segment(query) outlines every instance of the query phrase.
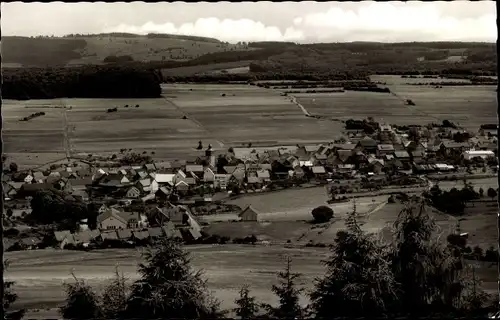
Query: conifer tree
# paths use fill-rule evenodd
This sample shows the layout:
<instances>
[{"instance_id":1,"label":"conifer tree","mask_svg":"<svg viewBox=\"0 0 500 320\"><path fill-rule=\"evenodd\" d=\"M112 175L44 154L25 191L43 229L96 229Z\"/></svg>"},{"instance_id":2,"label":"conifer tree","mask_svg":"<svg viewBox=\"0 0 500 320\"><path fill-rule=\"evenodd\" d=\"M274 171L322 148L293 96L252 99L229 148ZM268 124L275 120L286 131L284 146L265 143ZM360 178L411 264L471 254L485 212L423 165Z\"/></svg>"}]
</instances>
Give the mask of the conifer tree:
<instances>
[{"instance_id":1,"label":"conifer tree","mask_svg":"<svg viewBox=\"0 0 500 320\"><path fill-rule=\"evenodd\" d=\"M255 300L256 300L254 296L250 296L249 286L247 284L240 289L239 294L239 298L236 299L235 302L237 306L234 310L237 316L239 316L242 320L246 320L253 319L258 311L259 310L258 305Z\"/></svg>"},{"instance_id":2,"label":"conifer tree","mask_svg":"<svg viewBox=\"0 0 500 320\"><path fill-rule=\"evenodd\" d=\"M291 268L291 257L286 257L286 266L285 270L278 273L279 283L278 285L273 285L272 290L279 298L279 307L274 307L266 303L264 307L267 311L269 317L276 319L301 319L304 315L304 311L299 303L299 298L303 288L296 288L296 281L301 275L298 273L292 273Z\"/></svg>"}]
</instances>

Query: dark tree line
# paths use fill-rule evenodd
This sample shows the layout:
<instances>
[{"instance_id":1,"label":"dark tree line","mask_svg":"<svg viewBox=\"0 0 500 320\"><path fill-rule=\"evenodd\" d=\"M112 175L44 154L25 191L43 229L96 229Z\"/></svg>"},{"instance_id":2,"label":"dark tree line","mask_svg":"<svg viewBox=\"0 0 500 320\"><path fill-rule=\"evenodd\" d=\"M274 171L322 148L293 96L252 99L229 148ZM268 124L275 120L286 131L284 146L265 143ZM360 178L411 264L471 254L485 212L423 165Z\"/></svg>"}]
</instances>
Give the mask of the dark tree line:
<instances>
[{"instance_id":1,"label":"dark tree line","mask_svg":"<svg viewBox=\"0 0 500 320\"><path fill-rule=\"evenodd\" d=\"M2 98L7 99L23 100L32 99L79 98L155 98L161 95L161 75L150 70L136 68L116 67L85 66L72 68L31 68L19 69L7 68L3 70Z\"/></svg>"}]
</instances>

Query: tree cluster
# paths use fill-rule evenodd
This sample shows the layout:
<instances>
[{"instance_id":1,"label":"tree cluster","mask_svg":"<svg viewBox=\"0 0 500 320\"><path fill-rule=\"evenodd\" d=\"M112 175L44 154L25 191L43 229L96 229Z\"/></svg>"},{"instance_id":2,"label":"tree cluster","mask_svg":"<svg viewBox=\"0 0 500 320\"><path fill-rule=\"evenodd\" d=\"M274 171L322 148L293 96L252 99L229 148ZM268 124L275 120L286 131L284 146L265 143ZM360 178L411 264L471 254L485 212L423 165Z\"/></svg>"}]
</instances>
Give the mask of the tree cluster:
<instances>
[{"instance_id":1,"label":"tree cluster","mask_svg":"<svg viewBox=\"0 0 500 320\"><path fill-rule=\"evenodd\" d=\"M348 130L362 130L367 134L371 134L375 132L379 128L379 124L371 119L372 120L369 120L365 119L361 120L348 119L345 123L345 129Z\"/></svg>"},{"instance_id":2,"label":"tree cluster","mask_svg":"<svg viewBox=\"0 0 500 320\"><path fill-rule=\"evenodd\" d=\"M463 214L467 202L480 198L480 194L475 191L470 185L468 185L461 189L453 188L448 191L444 191L440 189L438 185L434 185L429 191L424 194L426 198L430 200L433 206L437 209L443 212L448 213L452 215L459 215Z\"/></svg>"},{"instance_id":3,"label":"tree cluster","mask_svg":"<svg viewBox=\"0 0 500 320\"><path fill-rule=\"evenodd\" d=\"M149 70L143 69L112 66L87 66L85 67L63 68L31 68L19 69L7 68L3 70L2 98L7 99L23 100L32 99L81 98L155 98L161 96L161 76Z\"/></svg>"},{"instance_id":4,"label":"tree cluster","mask_svg":"<svg viewBox=\"0 0 500 320\"><path fill-rule=\"evenodd\" d=\"M96 223L97 213L93 208L82 201L67 196L61 191L51 189L36 192L31 201L31 205L32 211L29 217L30 222L34 224L54 224L58 225L60 229L64 229L75 230L77 223L84 219L88 219L89 227L95 227Z\"/></svg>"},{"instance_id":5,"label":"tree cluster","mask_svg":"<svg viewBox=\"0 0 500 320\"><path fill-rule=\"evenodd\" d=\"M260 304L250 293L249 286L244 286L235 302L237 306L233 311L242 319L299 319L308 318L325 319L348 317L453 316L481 316L488 297L481 289L479 280L469 269L464 259L466 240L459 236L449 237L448 245L444 246L435 240L436 225L426 212L424 202L409 202L397 217L391 240L384 242L363 231L358 223L355 208L347 217L345 230L338 231L328 259L324 261L326 269L324 276L316 278L313 290L308 293L311 303L305 307L299 303L300 296L306 292L296 284L299 274L291 272L291 261L288 257L285 270L278 273L279 283L271 288L279 299L278 305ZM101 299L91 288L79 281L67 288L67 301L61 310L64 317L72 319L85 319L103 317L117 319L173 318L194 319L222 318L226 314L215 299L209 294L201 273L191 270L189 256L178 243L166 238L145 254L145 263L139 265L140 278L128 287L118 275L115 280L104 292Z\"/></svg>"}]
</instances>

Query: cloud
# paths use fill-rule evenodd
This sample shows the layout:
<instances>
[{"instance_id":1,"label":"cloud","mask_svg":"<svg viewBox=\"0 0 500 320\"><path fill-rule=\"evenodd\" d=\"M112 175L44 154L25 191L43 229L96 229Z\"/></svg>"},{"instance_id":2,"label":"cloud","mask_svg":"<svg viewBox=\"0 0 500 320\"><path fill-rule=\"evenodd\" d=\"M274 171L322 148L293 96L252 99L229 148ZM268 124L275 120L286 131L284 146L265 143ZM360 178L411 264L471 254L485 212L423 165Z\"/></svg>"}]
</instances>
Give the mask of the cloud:
<instances>
[{"instance_id":1,"label":"cloud","mask_svg":"<svg viewBox=\"0 0 500 320\"><path fill-rule=\"evenodd\" d=\"M459 18L451 17L441 14L435 6L431 3L416 6L409 3L402 5L397 5L379 2L380 3L371 3L354 11L341 9L337 7L331 7L327 12L310 14L305 17L301 26L307 36L316 34L321 39L329 39L336 38L340 41L429 41L464 40L495 41L497 36L496 19L495 14L488 14L473 18ZM349 40L346 36L355 37Z\"/></svg>"},{"instance_id":2,"label":"cloud","mask_svg":"<svg viewBox=\"0 0 500 320\"><path fill-rule=\"evenodd\" d=\"M238 19L240 20L225 19L221 20L214 17L208 18L201 18L192 23L185 23L177 27L172 23L156 24L152 22L148 22L141 26L132 26L124 24L109 28L103 32L125 32L141 34L154 33L161 33L185 35L192 35L216 38L223 41L233 42L244 41L297 41L304 40L304 36L302 32L292 27L288 27L282 32L277 26L267 26L260 22L249 19Z\"/></svg>"},{"instance_id":3,"label":"cloud","mask_svg":"<svg viewBox=\"0 0 500 320\"><path fill-rule=\"evenodd\" d=\"M250 19L220 19L215 17L201 18L191 23L185 23L177 26L169 22L162 24L148 22L140 26L123 24L106 29L104 32L126 32L142 34L149 33L164 33L213 37L227 42L250 41L285 41L308 42L321 41L325 42L334 41L342 42L355 41L377 41L386 42L409 41L495 41L497 37L495 6L494 2L476 2L475 7L471 7L470 3L458 1L454 2L442 3L438 6L431 2L427 3L410 2L403 3L377 2L359 3L363 5L356 8L349 9L338 4L330 6L327 11L298 15L287 22L280 21L281 28ZM484 10L477 10L480 6L484 9L485 5L492 9L486 14ZM476 8L472 14L466 14L470 8ZM446 16L446 12L454 13ZM444 8L454 9L449 11Z\"/></svg>"}]
</instances>

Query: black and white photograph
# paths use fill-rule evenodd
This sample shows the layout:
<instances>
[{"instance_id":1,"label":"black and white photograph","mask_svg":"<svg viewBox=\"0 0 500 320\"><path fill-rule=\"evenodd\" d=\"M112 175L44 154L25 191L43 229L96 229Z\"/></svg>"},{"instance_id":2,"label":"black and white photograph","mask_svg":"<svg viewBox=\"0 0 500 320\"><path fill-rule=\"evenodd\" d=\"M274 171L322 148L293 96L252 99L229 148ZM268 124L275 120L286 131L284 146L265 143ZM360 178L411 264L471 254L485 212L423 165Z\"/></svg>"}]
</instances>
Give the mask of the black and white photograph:
<instances>
[{"instance_id":1,"label":"black and white photograph","mask_svg":"<svg viewBox=\"0 0 500 320\"><path fill-rule=\"evenodd\" d=\"M1 2L1 95L2 195L0 293L5 319L120 319L229 319L258 320L378 318L500 319L498 151L497 5L495 1L259 2L45 2Z\"/></svg>"}]
</instances>

